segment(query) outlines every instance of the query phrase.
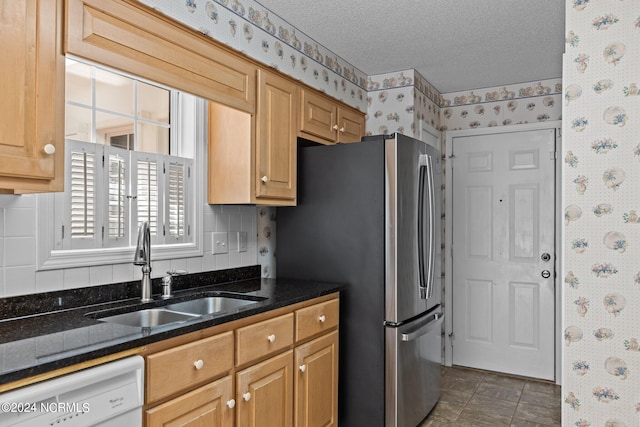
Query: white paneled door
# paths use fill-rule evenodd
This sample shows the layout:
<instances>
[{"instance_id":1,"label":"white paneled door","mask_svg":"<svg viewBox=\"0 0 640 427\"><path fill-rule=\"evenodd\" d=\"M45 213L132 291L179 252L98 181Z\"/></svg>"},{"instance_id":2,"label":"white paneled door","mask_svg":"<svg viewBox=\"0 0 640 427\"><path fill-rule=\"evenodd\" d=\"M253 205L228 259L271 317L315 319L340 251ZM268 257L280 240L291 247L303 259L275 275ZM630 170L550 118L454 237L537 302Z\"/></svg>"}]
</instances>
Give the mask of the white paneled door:
<instances>
[{"instance_id":1,"label":"white paneled door","mask_svg":"<svg viewBox=\"0 0 640 427\"><path fill-rule=\"evenodd\" d=\"M555 302L554 278L555 142L555 129L457 137L453 138L452 182L452 236L453 364L550 380L554 380Z\"/></svg>"}]
</instances>

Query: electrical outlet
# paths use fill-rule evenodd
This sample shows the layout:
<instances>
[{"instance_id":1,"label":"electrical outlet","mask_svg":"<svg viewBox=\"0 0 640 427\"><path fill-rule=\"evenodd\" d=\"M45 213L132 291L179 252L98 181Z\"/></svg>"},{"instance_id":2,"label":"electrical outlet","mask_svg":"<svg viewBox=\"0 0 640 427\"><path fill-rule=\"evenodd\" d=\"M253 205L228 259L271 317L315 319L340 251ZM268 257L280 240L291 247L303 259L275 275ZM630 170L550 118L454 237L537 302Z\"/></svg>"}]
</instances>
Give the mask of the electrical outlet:
<instances>
[{"instance_id":1,"label":"electrical outlet","mask_svg":"<svg viewBox=\"0 0 640 427\"><path fill-rule=\"evenodd\" d=\"M212 235L212 254L219 254L228 253L229 249L228 248L228 232L214 232Z\"/></svg>"},{"instance_id":2,"label":"electrical outlet","mask_svg":"<svg viewBox=\"0 0 640 427\"><path fill-rule=\"evenodd\" d=\"M245 230L244 232L239 232L238 235L238 252L247 252L248 240L248 234Z\"/></svg>"}]
</instances>

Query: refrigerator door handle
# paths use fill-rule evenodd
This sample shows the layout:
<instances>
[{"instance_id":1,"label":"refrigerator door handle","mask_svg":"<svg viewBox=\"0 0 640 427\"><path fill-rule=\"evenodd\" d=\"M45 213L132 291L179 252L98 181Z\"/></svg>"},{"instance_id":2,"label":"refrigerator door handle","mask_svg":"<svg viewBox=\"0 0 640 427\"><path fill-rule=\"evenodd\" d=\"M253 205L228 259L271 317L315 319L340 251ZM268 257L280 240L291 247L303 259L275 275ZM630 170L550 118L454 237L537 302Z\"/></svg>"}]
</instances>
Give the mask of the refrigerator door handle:
<instances>
[{"instance_id":1,"label":"refrigerator door handle","mask_svg":"<svg viewBox=\"0 0 640 427\"><path fill-rule=\"evenodd\" d=\"M433 168L431 156L425 154L420 156L419 163L420 171L419 175L418 196L418 252L420 297L423 299L431 298L433 294L433 284L435 249L435 239L433 234L435 227L434 209L435 207L434 195L435 191L434 186ZM425 275L425 224L424 211L425 205L424 201L425 195L425 179L428 193L428 210L429 220L427 226L428 227L429 251L427 257L427 270Z\"/></svg>"},{"instance_id":2,"label":"refrigerator door handle","mask_svg":"<svg viewBox=\"0 0 640 427\"><path fill-rule=\"evenodd\" d=\"M442 323L443 314L439 313L433 315L431 320L426 323L421 325L414 330L401 334L401 341L406 342L412 341L431 332Z\"/></svg>"}]
</instances>

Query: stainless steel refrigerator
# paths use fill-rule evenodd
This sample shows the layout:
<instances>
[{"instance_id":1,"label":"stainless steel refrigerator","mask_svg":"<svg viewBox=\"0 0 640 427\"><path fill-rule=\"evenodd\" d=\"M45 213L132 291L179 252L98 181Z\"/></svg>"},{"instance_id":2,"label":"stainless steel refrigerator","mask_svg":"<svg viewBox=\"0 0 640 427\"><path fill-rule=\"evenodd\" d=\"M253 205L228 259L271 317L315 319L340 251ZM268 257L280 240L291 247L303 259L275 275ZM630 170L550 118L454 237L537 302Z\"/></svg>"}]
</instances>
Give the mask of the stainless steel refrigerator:
<instances>
[{"instance_id":1,"label":"stainless steel refrigerator","mask_svg":"<svg viewBox=\"0 0 640 427\"><path fill-rule=\"evenodd\" d=\"M441 329L443 319L441 307L440 184L440 152L423 142L398 134L383 136L365 137L361 143L327 146L300 146L298 153L298 206L289 208L279 208L277 212L277 277L282 278L297 278L345 283L347 287L341 296L339 358L339 424L346 427L415 427L429 412L438 400L440 392Z\"/></svg>"}]
</instances>

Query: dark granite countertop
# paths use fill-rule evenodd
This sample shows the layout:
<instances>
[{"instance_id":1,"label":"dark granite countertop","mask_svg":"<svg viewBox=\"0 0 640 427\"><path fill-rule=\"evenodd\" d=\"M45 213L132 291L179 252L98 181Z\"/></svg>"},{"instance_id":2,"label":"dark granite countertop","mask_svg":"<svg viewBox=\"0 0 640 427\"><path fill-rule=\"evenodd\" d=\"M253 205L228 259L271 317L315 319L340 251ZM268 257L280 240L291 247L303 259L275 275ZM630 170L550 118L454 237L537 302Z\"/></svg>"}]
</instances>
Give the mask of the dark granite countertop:
<instances>
[{"instance_id":1,"label":"dark granite countertop","mask_svg":"<svg viewBox=\"0 0 640 427\"><path fill-rule=\"evenodd\" d=\"M344 286L339 284L283 279L261 279L259 266L248 267L174 277L174 298L167 300L159 299L160 281L155 278L152 284L154 299L152 303L140 304L139 299L140 285L139 281L0 299L0 361L0 384L4 384L184 334L329 294L342 290ZM117 314L141 308L150 308L190 299L214 295L220 292L238 293L237 298L260 300L239 310L215 317L211 316L197 317L181 323L174 323L152 328L143 328L103 322L96 319L106 310L110 314Z\"/></svg>"}]
</instances>

